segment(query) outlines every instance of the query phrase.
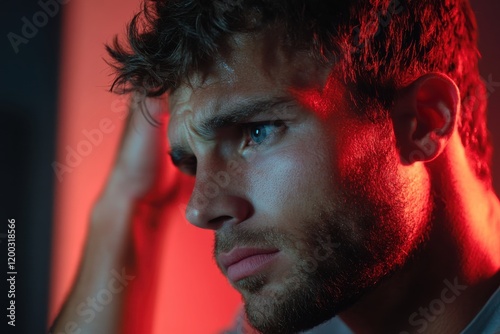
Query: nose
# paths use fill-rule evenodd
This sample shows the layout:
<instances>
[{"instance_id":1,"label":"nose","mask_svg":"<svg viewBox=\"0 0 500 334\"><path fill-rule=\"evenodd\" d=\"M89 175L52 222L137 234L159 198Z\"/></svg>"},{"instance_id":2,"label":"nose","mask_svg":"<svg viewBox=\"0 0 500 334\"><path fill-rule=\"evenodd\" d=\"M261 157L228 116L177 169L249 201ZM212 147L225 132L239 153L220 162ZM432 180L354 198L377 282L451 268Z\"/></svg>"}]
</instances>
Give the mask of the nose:
<instances>
[{"instance_id":1,"label":"nose","mask_svg":"<svg viewBox=\"0 0 500 334\"><path fill-rule=\"evenodd\" d=\"M205 172L201 170L200 165L198 165L196 180L190 200L186 208L186 218L192 224L200 228L217 230L225 224L237 224L242 222L249 218L253 211L251 203L241 195L240 183L235 176L223 170L212 172L207 168Z\"/></svg>"}]
</instances>

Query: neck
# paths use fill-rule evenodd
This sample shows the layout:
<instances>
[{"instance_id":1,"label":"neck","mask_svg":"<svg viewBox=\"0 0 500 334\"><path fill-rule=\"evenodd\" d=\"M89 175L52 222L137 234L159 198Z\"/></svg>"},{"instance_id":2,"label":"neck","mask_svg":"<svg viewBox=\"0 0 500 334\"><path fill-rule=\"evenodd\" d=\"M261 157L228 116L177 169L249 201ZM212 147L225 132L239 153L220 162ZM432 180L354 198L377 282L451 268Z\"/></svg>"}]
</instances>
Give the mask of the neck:
<instances>
[{"instance_id":1,"label":"neck","mask_svg":"<svg viewBox=\"0 0 500 334\"><path fill-rule=\"evenodd\" d=\"M349 310L340 316L355 333L386 333L393 332L420 333L424 331L428 333L457 333L464 329L484 305L500 284L500 203L494 192L477 179L469 166L461 144L452 141L443 155L428 165L435 208L428 240L403 269L386 280Z\"/></svg>"}]
</instances>

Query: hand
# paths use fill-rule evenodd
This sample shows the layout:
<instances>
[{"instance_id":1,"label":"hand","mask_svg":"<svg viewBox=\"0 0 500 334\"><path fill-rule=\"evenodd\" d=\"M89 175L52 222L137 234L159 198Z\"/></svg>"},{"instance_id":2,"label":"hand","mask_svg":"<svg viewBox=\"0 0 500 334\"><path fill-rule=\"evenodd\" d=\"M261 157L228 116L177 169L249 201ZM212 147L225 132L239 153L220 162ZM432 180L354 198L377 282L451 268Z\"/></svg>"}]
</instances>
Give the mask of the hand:
<instances>
[{"instance_id":1,"label":"hand","mask_svg":"<svg viewBox=\"0 0 500 334\"><path fill-rule=\"evenodd\" d=\"M172 170L168 170L166 133L168 117L165 97L155 98L149 98L138 92L131 95L129 113L120 146L106 191L125 198L136 201L159 201L172 189L174 178L167 177Z\"/></svg>"},{"instance_id":2,"label":"hand","mask_svg":"<svg viewBox=\"0 0 500 334\"><path fill-rule=\"evenodd\" d=\"M153 312L159 268L161 263L161 246L164 240L166 229L172 218L171 211L176 209L177 197L182 194L178 191L189 183L189 179L180 175L169 160L167 152L167 126L168 116L165 98L148 98L139 93L131 94L129 113L116 159L107 184L93 211L90 236L89 240L97 240L108 245L112 252L122 253L124 262L135 278L127 288L122 318L125 322L121 324L123 333L149 333L153 322ZM146 306L137 310L137 305Z\"/></svg>"},{"instance_id":3,"label":"hand","mask_svg":"<svg viewBox=\"0 0 500 334\"><path fill-rule=\"evenodd\" d=\"M58 333L66 330L68 324L76 324L83 333L150 333L151 329L156 282L158 275L157 269L161 263L159 256L166 226L172 218L168 216L175 202L180 184L186 182L172 174L178 173L169 164L167 157L166 131L167 117L165 99L144 98L140 93L131 95L129 114L115 162L108 181L92 212L91 222L78 277L69 296L54 323L53 332ZM122 292L113 294L113 302L96 313L92 321L86 321L75 312L90 296L95 296L103 290L107 289L110 281L114 279L113 272L125 273L131 280ZM136 305L147 305L138 309Z\"/></svg>"}]
</instances>

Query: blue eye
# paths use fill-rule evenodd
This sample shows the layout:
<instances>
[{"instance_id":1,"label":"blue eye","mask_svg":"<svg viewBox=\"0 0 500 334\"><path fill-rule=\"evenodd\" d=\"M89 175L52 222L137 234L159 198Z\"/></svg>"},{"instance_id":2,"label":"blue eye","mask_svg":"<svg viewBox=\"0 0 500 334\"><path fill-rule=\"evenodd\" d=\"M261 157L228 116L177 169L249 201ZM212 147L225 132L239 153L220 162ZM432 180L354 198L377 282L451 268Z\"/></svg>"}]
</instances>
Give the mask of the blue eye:
<instances>
[{"instance_id":1,"label":"blue eye","mask_svg":"<svg viewBox=\"0 0 500 334\"><path fill-rule=\"evenodd\" d=\"M268 134L268 129L266 128L270 125L262 124L258 124L250 127L250 137L255 143L259 144L263 142L266 138Z\"/></svg>"},{"instance_id":2,"label":"blue eye","mask_svg":"<svg viewBox=\"0 0 500 334\"><path fill-rule=\"evenodd\" d=\"M261 144L271 136L275 135L278 131L284 127L284 123L281 121L271 121L268 122L251 123L247 125L247 131L249 139L257 145Z\"/></svg>"}]
</instances>

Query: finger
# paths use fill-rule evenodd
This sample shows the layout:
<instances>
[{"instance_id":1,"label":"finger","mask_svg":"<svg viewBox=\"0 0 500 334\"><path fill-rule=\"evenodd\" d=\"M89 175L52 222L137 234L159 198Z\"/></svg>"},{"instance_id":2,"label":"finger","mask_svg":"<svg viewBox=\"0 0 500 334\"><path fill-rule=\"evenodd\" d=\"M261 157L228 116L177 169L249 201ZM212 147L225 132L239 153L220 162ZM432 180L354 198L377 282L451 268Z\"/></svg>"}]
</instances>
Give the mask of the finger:
<instances>
[{"instance_id":1,"label":"finger","mask_svg":"<svg viewBox=\"0 0 500 334\"><path fill-rule=\"evenodd\" d=\"M113 174L114 185L130 196L137 197L144 196L162 186L163 174L165 174L167 145L166 136L167 114L165 98L150 98L135 92L130 99L129 114L115 164Z\"/></svg>"}]
</instances>

